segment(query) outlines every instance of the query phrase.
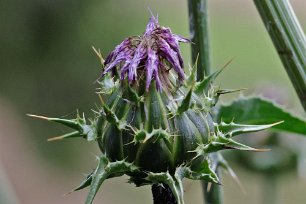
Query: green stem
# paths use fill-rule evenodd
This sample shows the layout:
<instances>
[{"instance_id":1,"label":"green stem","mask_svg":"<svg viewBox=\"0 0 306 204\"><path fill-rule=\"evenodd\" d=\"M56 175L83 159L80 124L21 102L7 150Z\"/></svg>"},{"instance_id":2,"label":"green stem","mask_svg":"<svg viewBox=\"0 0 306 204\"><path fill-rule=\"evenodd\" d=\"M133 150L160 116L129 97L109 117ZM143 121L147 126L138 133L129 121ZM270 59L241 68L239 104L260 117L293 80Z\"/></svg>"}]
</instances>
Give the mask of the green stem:
<instances>
[{"instance_id":1,"label":"green stem","mask_svg":"<svg viewBox=\"0 0 306 204\"><path fill-rule=\"evenodd\" d=\"M223 195L222 186L221 186L217 184L212 184L208 182L202 181L202 185L204 196L204 203L207 204L222 204L223 202ZM219 165L220 157L220 153L211 153L210 156L211 162L212 160L211 166L215 171L219 178L220 183L222 179L221 176L221 170Z\"/></svg>"},{"instance_id":2,"label":"green stem","mask_svg":"<svg viewBox=\"0 0 306 204\"><path fill-rule=\"evenodd\" d=\"M265 176L262 191L263 189L262 196L262 203L265 204L277 204L277 178L275 175L267 174Z\"/></svg>"},{"instance_id":3,"label":"green stem","mask_svg":"<svg viewBox=\"0 0 306 204\"><path fill-rule=\"evenodd\" d=\"M191 51L192 57L192 61L194 64L198 55L197 78L198 81L203 79L205 75L210 75L210 53L209 46L208 23L208 17L207 0L188 0L189 16L190 36L192 43Z\"/></svg>"},{"instance_id":4,"label":"green stem","mask_svg":"<svg viewBox=\"0 0 306 204\"><path fill-rule=\"evenodd\" d=\"M158 184L153 184L152 187L153 203L154 204L165 204L163 203L170 204L177 204L176 198L175 197L172 192L170 188L167 184L163 184L162 186Z\"/></svg>"},{"instance_id":5,"label":"green stem","mask_svg":"<svg viewBox=\"0 0 306 204\"><path fill-rule=\"evenodd\" d=\"M204 199L206 204L222 204L223 202L223 194L222 190L220 186L216 184L210 184L207 182L202 182L202 185L204 193ZM216 172L218 176L220 181L221 181L221 172L219 167L217 167L216 170Z\"/></svg>"},{"instance_id":6,"label":"green stem","mask_svg":"<svg viewBox=\"0 0 306 204\"><path fill-rule=\"evenodd\" d=\"M279 55L284 66L299 97L301 103L306 112L306 39L304 34L295 15L291 6L288 0L254 0L254 2L260 15Z\"/></svg>"},{"instance_id":7,"label":"green stem","mask_svg":"<svg viewBox=\"0 0 306 204\"><path fill-rule=\"evenodd\" d=\"M193 43L191 49L192 58L192 62L195 63L198 56L197 67L197 81L204 79L204 77L211 73L210 62L210 48L209 44L208 21L208 15L207 0L188 0L189 16L190 36ZM213 184L212 185L209 191L207 190L208 182L203 181L202 183L204 196L205 198L205 203L210 204L222 204L222 190L220 186ZM217 153L213 160L216 166L218 163L218 158ZM216 170L218 173L219 171L217 168Z\"/></svg>"}]
</instances>

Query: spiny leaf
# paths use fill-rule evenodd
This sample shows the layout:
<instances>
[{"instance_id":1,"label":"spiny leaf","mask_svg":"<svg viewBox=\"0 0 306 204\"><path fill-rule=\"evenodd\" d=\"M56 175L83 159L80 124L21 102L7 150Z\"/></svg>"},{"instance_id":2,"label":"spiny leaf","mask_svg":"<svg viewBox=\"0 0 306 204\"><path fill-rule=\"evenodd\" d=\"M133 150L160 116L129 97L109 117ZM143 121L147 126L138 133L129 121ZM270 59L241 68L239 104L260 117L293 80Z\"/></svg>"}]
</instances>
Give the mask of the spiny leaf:
<instances>
[{"instance_id":1,"label":"spiny leaf","mask_svg":"<svg viewBox=\"0 0 306 204\"><path fill-rule=\"evenodd\" d=\"M193 88L190 89L190 90L182 101L180 105L177 110L177 114L180 114L186 111L190 108L191 101L191 97L193 92Z\"/></svg>"},{"instance_id":2,"label":"spiny leaf","mask_svg":"<svg viewBox=\"0 0 306 204\"><path fill-rule=\"evenodd\" d=\"M107 157L103 155L99 158L99 162L97 167L93 173L92 175L92 179L88 196L87 197L85 204L91 204L102 183L110 176L114 177L119 176L120 176L124 173L129 172L134 172L138 170L136 166L131 163L125 162L123 159L122 161L110 162Z\"/></svg>"},{"instance_id":3,"label":"spiny leaf","mask_svg":"<svg viewBox=\"0 0 306 204\"><path fill-rule=\"evenodd\" d=\"M220 135L216 137L207 144L206 145L204 144L199 145L193 152L194 152L198 155L196 157L203 155L207 155L209 153L217 152L217 151L229 149L233 149L247 151L256 151L258 152L269 151L269 149L259 149L253 148L243 144L237 142L229 138L224 137L221 135Z\"/></svg>"},{"instance_id":4,"label":"spiny leaf","mask_svg":"<svg viewBox=\"0 0 306 204\"><path fill-rule=\"evenodd\" d=\"M288 112L284 108L265 99L257 97L253 97L247 98L244 97L234 101L230 104L226 105L221 105L217 114L216 118L218 122L222 121L229 122L233 120L237 123L254 124L258 125L261 124L268 124L274 123L278 121L284 121L284 123L279 124L272 127L274 129L280 131L285 131L293 133L301 134L306 135L306 121L298 116Z\"/></svg>"},{"instance_id":5,"label":"spiny leaf","mask_svg":"<svg viewBox=\"0 0 306 204\"><path fill-rule=\"evenodd\" d=\"M197 180L203 180L219 184L220 183L217 175L211 168L207 160L204 160L196 169L192 169L188 167L182 167L185 168L185 177L190 179Z\"/></svg>"},{"instance_id":6,"label":"spiny leaf","mask_svg":"<svg viewBox=\"0 0 306 204\"><path fill-rule=\"evenodd\" d=\"M198 55L193 66L191 70L191 72L189 76L185 81L186 88L187 87L191 87L195 84L196 80L196 76L197 68L198 59L199 55Z\"/></svg>"},{"instance_id":7,"label":"spiny leaf","mask_svg":"<svg viewBox=\"0 0 306 204\"><path fill-rule=\"evenodd\" d=\"M78 121L75 119L65 119L57 118L53 118L42 116L35 115L31 114L27 114L28 116L36 118L42 119L53 122L59 123L76 130L78 130L80 126L79 125Z\"/></svg>"},{"instance_id":8,"label":"spiny leaf","mask_svg":"<svg viewBox=\"0 0 306 204\"><path fill-rule=\"evenodd\" d=\"M144 143L148 141L149 140L153 140L153 143L161 139L165 139L165 140L169 141L171 136L170 133L166 132L168 131L161 128L157 129L153 129L150 133L143 129L138 129L129 127L132 129L134 138L132 142L130 143Z\"/></svg>"},{"instance_id":9,"label":"spiny leaf","mask_svg":"<svg viewBox=\"0 0 306 204\"><path fill-rule=\"evenodd\" d=\"M91 125L84 125L80 126L82 127L82 133L83 137L86 137L87 141L95 141L97 139L98 135L97 136L97 131L96 126L94 121Z\"/></svg>"},{"instance_id":10,"label":"spiny leaf","mask_svg":"<svg viewBox=\"0 0 306 204\"><path fill-rule=\"evenodd\" d=\"M222 150L223 149L233 149L245 151L249 151L262 152L270 151L270 149L258 149L251 147L248 146L237 142L231 139L225 139L228 141L226 141L222 143L222 142L218 144L216 143L214 144L221 145Z\"/></svg>"},{"instance_id":11,"label":"spiny leaf","mask_svg":"<svg viewBox=\"0 0 306 204\"><path fill-rule=\"evenodd\" d=\"M105 104L102 104L103 109L103 113L107 121L112 124L116 125L118 129L124 129L126 125L126 122L118 119L118 118L114 112Z\"/></svg>"},{"instance_id":12,"label":"spiny leaf","mask_svg":"<svg viewBox=\"0 0 306 204\"><path fill-rule=\"evenodd\" d=\"M67 195L75 191L77 191L85 188L89 186L90 186L90 185L92 181L93 173L95 172L91 172L91 173L86 176L86 177L79 186L70 192L65 195Z\"/></svg>"},{"instance_id":13,"label":"spiny leaf","mask_svg":"<svg viewBox=\"0 0 306 204\"><path fill-rule=\"evenodd\" d=\"M223 71L225 67L229 65L232 61L234 59L232 59L228 62L219 70L206 77L201 81L196 83L194 92L199 95L204 93L207 94L209 89L215 80L218 75Z\"/></svg>"},{"instance_id":14,"label":"spiny leaf","mask_svg":"<svg viewBox=\"0 0 306 204\"><path fill-rule=\"evenodd\" d=\"M111 170L109 170L112 174L114 173L118 173L133 172L137 171L139 168L132 163L127 162L124 160L120 160L122 161L110 162L109 165L109 169Z\"/></svg>"},{"instance_id":15,"label":"spiny leaf","mask_svg":"<svg viewBox=\"0 0 306 204\"><path fill-rule=\"evenodd\" d=\"M108 171L106 171L106 166L107 166L109 162L107 158L103 156L99 159L99 163L96 169L93 174L89 192L86 200L85 204L92 204L93 200L101 185L107 178L108 177L110 172Z\"/></svg>"},{"instance_id":16,"label":"spiny leaf","mask_svg":"<svg viewBox=\"0 0 306 204\"><path fill-rule=\"evenodd\" d=\"M97 82L101 85L101 88L99 88L97 93L104 94L109 94L113 93L113 92L118 86L118 82L114 82L114 80L108 75L110 74L107 74L101 79L102 80Z\"/></svg>"},{"instance_id":17,"label":"spiny leaf","mask_svg":"<svg viewBox=\"0 0 306 204\"><path fill-rule=\"evenodd\" d=\"M76 119L69 119L53 118L49 118L47 117L34 115L28 114L28 116L29 116L54 122L62 124L73 129L78 131L71 132L57 137L49 138L48 141L52 141L65 139L70 138L81 137L85 138L89 141L94 141L97 137L96 127L96 123L94 120L91 125L87 125L84 116L82 117L81 118L78 114Z\"/></svg>"},{"instance_id":18,"label":"spiny leaf","mask_svg":"<svg viewBox=\"0 0 306 204\"><path fill-rule=\"evenodd\" d=\"M238 135L243 133L247 133L252 132L264 130L270 128L283 122L283 121L272 124L260 125L251 125L237 124L233 122L228 123L222 122L216 126L219 131L220 131L226 136L230 137Z\"/></svg>"},{"instance_id":19,"label":"spiny leaf","mask_svg":"<svg viewBox=\"0 0 306 204\"><path fill-rule=\"evenodd\" d=\"M130 87L132 86L127 86L127 96L126 96L128 100L129 100L135 103L138 103L144 99L138 95L136 91L132 88Z\"/></svg>"}]
</instances>

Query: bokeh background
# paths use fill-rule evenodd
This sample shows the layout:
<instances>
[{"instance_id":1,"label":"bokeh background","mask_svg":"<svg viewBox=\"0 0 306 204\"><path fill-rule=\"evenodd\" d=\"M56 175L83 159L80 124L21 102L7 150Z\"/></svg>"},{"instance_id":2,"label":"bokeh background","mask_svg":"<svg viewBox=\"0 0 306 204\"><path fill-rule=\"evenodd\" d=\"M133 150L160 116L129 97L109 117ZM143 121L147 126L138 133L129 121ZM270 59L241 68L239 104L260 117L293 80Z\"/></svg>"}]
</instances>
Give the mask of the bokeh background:
<instances>
[{"instance_id":1,"label":"bokeh background","mask_svg":"<svg viewBox=\"0 0 306 204\"><path fill-rule=\"evenodd\" d=\"M45 139L64 133L66 129L59 126L27 117L27 113L51 116L74 117L77 109L89 116L98 101L94 91L97 86L94 82L100 74L99 62L92 50L91 46L101 49L104 56L127 36L141 34L144 29L150 15L148 8L159 14L160 24L171 28L174 33L188 36L187 0L157 0L153 1L125 0L90 0L86 1L76 0L0 0L0 204L52 204L56 203L69 204L84 203L87 190L63 196L79 183L84 177L83 173L89 172L96 164L95 155L100 154L95 144L76 139L50 143ZM234 62L223 72L216 84L226 88L247 88L245 95L253 93L265 95L282 104L294 113L305 116L292 86L268 36L252 1L240 0L210 0L209 5L211 46L212 50L212 64L215 70L234 57ZM278 203L286 203L297 204L306 202L306 180L303 176L306 167L302 149L306 139L301 136L283 134L282 138L301 155L299 161L299 168L282 175L275 184ZM263 202L263 194L266 177L244 169L241 164L233 161L230 156L229 161L243 185L243 190L225 173L223 184L225 199L225 204L238 203L258 204ZM113 204L152 203L150 187L136 188L123 177L106 181L97 196L95 203ZM200 182L186 181L186 203L202 203ZM302 0L292 0L291 2L304 30L306 26L306 2ZM186 63L190 62L190 45L182 45L182 50ZM224 97L222 101L227 101L238 95L234 94L230 97Z\"/></svg>"}]
</instances>

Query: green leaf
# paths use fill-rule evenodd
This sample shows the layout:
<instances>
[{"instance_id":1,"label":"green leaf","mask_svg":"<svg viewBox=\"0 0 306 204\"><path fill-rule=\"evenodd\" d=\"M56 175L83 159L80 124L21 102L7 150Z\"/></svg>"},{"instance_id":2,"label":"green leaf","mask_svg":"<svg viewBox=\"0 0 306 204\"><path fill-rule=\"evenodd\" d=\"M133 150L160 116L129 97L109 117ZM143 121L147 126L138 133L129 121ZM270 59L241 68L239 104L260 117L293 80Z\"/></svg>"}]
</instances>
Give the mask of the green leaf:
<instances>
[{"instance_id":1,"label":"green leaf","mask_svg":"<svg viewBox=\"0 0 306 204\"><path fill-rule=\"evenodd\" d=\"M88 177L92 177L91 182L89 193L86 200L85 204L91 204L101 185L109 176L114 177L120 176L127 172L134 172L138 170L136 166L131 163L125 162L123 159L122 161L110 162L108 158L104 155L99 158L99 162L97 167L91 176Z\"/></svg>"},{"instance_id":2,"label":"green leaf","mask_svg":"<svg viewBox=\"0 0 306 204\"><path fill-rule=\"evenodd\" d=\"M77 191L85 188L91 185L93 174L95 172L91 172L91 173L87 175L85 179L84 179L80 185L70 192L66 194L69 194L75 191Z\"/></svg>"},{"instance_id":3,"label":"green leaf","mask_svg":"<svg viewBox=\"0 0 306 204\"><path fill-rule=\"evenodd\" d=\"M115 112L110 109L106 104L102 104L103 110L103 112L102 113L108 122L114 125L116 125L117 128L121 130L122 129L124 129L126 125L126 122L124 120L120 120L115 113Z\"/></svg>"},{"instance_id":4,"label":"green leaf","mask_svg":"<svg viewBox=\"0 0 306 204\"><path fill-rule=\"evenodd\" d=\"M197 94L203 94L203 93L207 94L208 91L214 81L218 75L222 72L224 68L221 69L217 71L205 78L201 81L196 83L194 92Z\"/></svg>"},{"instance_id":5,"label":"green leaf","mask_svg":"<svg viewBox=\"0 0 306 204\"><path fill-rule=\"evenodd\" d=\"M43 116L39 116L30 114L27 114L28 116L45 120L62 124L75 130L77 130L60 136L49 138L48 141L62 140L63 139L80 137L85 138L89 141L94 141L97 137L96 125L96 121L94 121L89 125L86 124L85 116L81 117L80 117L78 113L76 119L69 119L55 118L51 118Z\"/></svg>"},{"instance_id":6,"label":"green leaf","mask_svg":"<svg viewBox=\"0 0 306 204\"><path fill-rule=\"evenodd\" d=\"M209 89L215 80L218 75L231 63L233 59L232 59L226 63L221 69L213 73L206 77L201 81L196 83L195 88L195 93L199 95L203 94L203 93L207 94Z\"/></svg>"},{"instance_id":7,"label":"green leaf","mask_svg":"<svg viewBox=\"0 0 306 204\"><path fill-rule=\"evenodd\" d=\"M78 130L79 128L79 124L77 120L75 119L65 119L57 118L53 118L42 116L34 115L32 114L28 114L26 115L32 117L45 120L58 123L62 124L73 129Z\"/></svg>"},{"instance_id":8,"label":"green leaf","mask_svg":"<svg viewBox=\"0 0 306 204\"><path fill-rule=\"evenodd\" d=\"M187 87L191 87L195 84L196 80L196 76L197 70L198 59L199 55L198 55L192 68L191 69L190 75L189 76L185 81L186 88Z\"/></svg>"},{"instance_id":9,"label":"green leaf","mask_svg":"<svg viewBox=\"0 0 306 204\"><path fill-rule=\"evenodd\" d=\"M103 156L102 156L99 161L99 163L96 169L93 174L89 192L86 200L85 204L91 204L102 183L106 180L109 175L110 171L106 171L106 166L107 166L109 162L107 158Z\"/></svg>"},{"instance_id":10,"label":"green leaf","mask_svg":"<svg viewBox=\"0 0 306 204\"><path fill-rule=\"evenodd\" d=\"M177 110L177 114L180 114L188 110L190 106L191 102L191 97L193 92L193 88L190 89L190 90L182 101L180 105Z\"/></svg>"},{"instance_id":11,"label":"green leaf","mask_svg":"<svg viewBox=\"0 0 306 204\"><path fill-rule=\"evenodd\" d=\"M197 156L196 157L210 153L217 152L217 151L230 149L246 151L260 151L258 152L265 151L269 151L266 149L259 149L253 148L243 144L237 142L229 138L227 138L221 135L218 135L220 136L215 137L207 144L201 144L192 152L196 152Z\"/></svg>"},{"instance_id":12,"label":"green leaf","mask_svg":"<svg viewBox=\"0 0 306 204\"><path fill-rule=\"evenodd\" d=\"M272 102L262 98L256 97L250 97L248 98L244 97L234 101L228 105L220 105L216 118L218 122L222 121L227 122L235 121L235 123L256 124L256 125L263 124L270 124L275 123L280 121L284 121L283 123L273 126L272 128L279 131L285 131L293 133L301 134L306 135L306 123L305 119L302 119L297 116L292 114L287 111L282 107Z\"/></svg>"},{"instance_id":13,"label":"green leaf","mask_svg":"<svg viewBox=\"0 0 306 204\"><path fill-rule=\"evenodd\" d=\"M228 123L222 122L219 124L217 124L217 129L223 133L226 136L230 137L245 133L254 132L264 130L272 127L281 123L283 121L272 124L262 125L251 125L237 124L233 122Z\"/></svg>"},{"instance_id":14,"label":"green leaf","mask_svg":"<svg viewBox=\"0 0 306 204\"><path fill-rule=\"evenodd\" d=\"M98 93L103 94L109 94L113 93L114 90L118 87L118 83L113 80L107 73L102 79L103 80L97 82L101 85L101 87L98 92Z\"/></svg>"},{"instance_id":15,"label":"green leaf","mask_svg":"<svg viewBox=\"0 0 306 204\"><path fill-rule=\"evenodd\" d=\"M185 173L185 177L190 179L197 180L203 180L219 184L220 183L217 175L212 169L209 164L208 160L204 160L197 168L198 169L192 169L188 167L178 167L180 168L184 168Z\"/></svg>"},{"instance_id":16,"label":"green leaf","mask_svg":"<svg viewBox=\"0 0 306 204\"><path fill-rule=\"evenodd\" d=\"M128 85L127 88L127 94L124 96L128 98L127 99L135 103L138 103L144 99L137 94L137 93L132 87Z\"/></svg>"}]
</instances>

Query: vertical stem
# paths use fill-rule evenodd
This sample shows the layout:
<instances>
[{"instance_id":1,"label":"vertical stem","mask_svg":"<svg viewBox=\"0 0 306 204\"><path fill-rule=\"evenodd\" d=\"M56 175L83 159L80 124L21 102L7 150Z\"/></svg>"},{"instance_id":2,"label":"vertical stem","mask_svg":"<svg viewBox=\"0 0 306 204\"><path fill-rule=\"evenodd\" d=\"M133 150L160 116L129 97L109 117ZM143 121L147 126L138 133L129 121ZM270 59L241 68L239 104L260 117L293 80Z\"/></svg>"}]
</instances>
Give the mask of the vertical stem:
<instances>
[{"instance_id":1,"label":"vertical stem","mask_svg":"<svg viewBox=\"0 0 306 204\"><path fill-rule=\"evenodd\" d=\"M152 186L153 204L177 204L176 199L172 192L170 188L167 184L163 184L163 186L157 184L153 184Z\"/></svg>"},{"instance_id":2,"label":"vertical stem","mask_svg":"<svg viewBox=\"0 0 306 204\"><path fill-rule=\"evenodd\" d=\"M208 15L207 0L188 0L190 32L190 38L193 43L191 48L192 60L194 64L198 55L197 74L197 80L199 81L203 79L203 78L211 73L210 62L210 53L208 25ZM205 203L210 204L222 204L222 190L220 186L213 183L208 192L208 182L203 181L202 183ZM218 174L220 173L217 166L218 162L218 153L212 156L214 157L211 161L215 162L216 170Z\"/></svg>"},{"instance_id":3,"label":"vertical stem","mask_svg":"<svg viewBox=\"0 0 306 204\"><path fill-rule=\"evenodd\" d=\"M271 38L282 62L284 66L299 97L301 103L306 112L306 39L292 8L288 0L254 0L254 2L260 15Z\"/></svg>"},{"instance_id":4,"label":"vertical stem","mask_svg":"<svg viewBox=\"0 0 306 204\"><path fill-rule=\"evenodd\" d=\"M262 191L263 189L262 196L262 203L265 204L277 204L277 178L275 175L267 174L265 176Z\"/></svg>"},{"instance_id":5,"label":"vertical stem","mask_svg":"<svg viewBox=\"0 0 306 204\"><path fill-rule=\"evenodd\" d=\"M194 64L198 55L197 74L197 80L199 81L203 79L203 78L211 73L210 64L210 49L209 44L208 21L208 17L207 0L188 0L189 16L190 38L193 43L191 46L191 53L192 61ZM210 204L222 204L222 191L221 187L215 184L210 185L212 186L208 190L208 182L203 181L202 184L204 196L205 203ZM219 172L217 165L218 163L218 153L213 157L212 161L215 162L217 174Z\"/></svg>"},{"instance_id":6,"label":"vertical stem","mask_svg":"<svg viewBox=\"0 0 306 204\"><path fill-rule=\"evenodd\" d=\"M198 55L199 55L198 59L197 74L197 80L203 80L204 76L210 74L210 52L209 48L208 25L208 17L207 0L188 0L189 15L190 37L193 43L191 49L192 57L192 61L194 64Z\"/></svg>"},{"instance_id":7,"label":"vertical stem","mask_svg":"<svg viewBox=\"0 0 306 204\"><path fill-rule=\"evenodd\" d=\"M222 204L223 202L223 194L222 190L220 186L216 184L210 184L207 182L202 182L202 185L204 193L204 199L206 204ZM216 168L216 172L219 179L221 182L221 173L220 168ZM209 186L210 185L212 186Z\"/></svg>"}]
</instances>

